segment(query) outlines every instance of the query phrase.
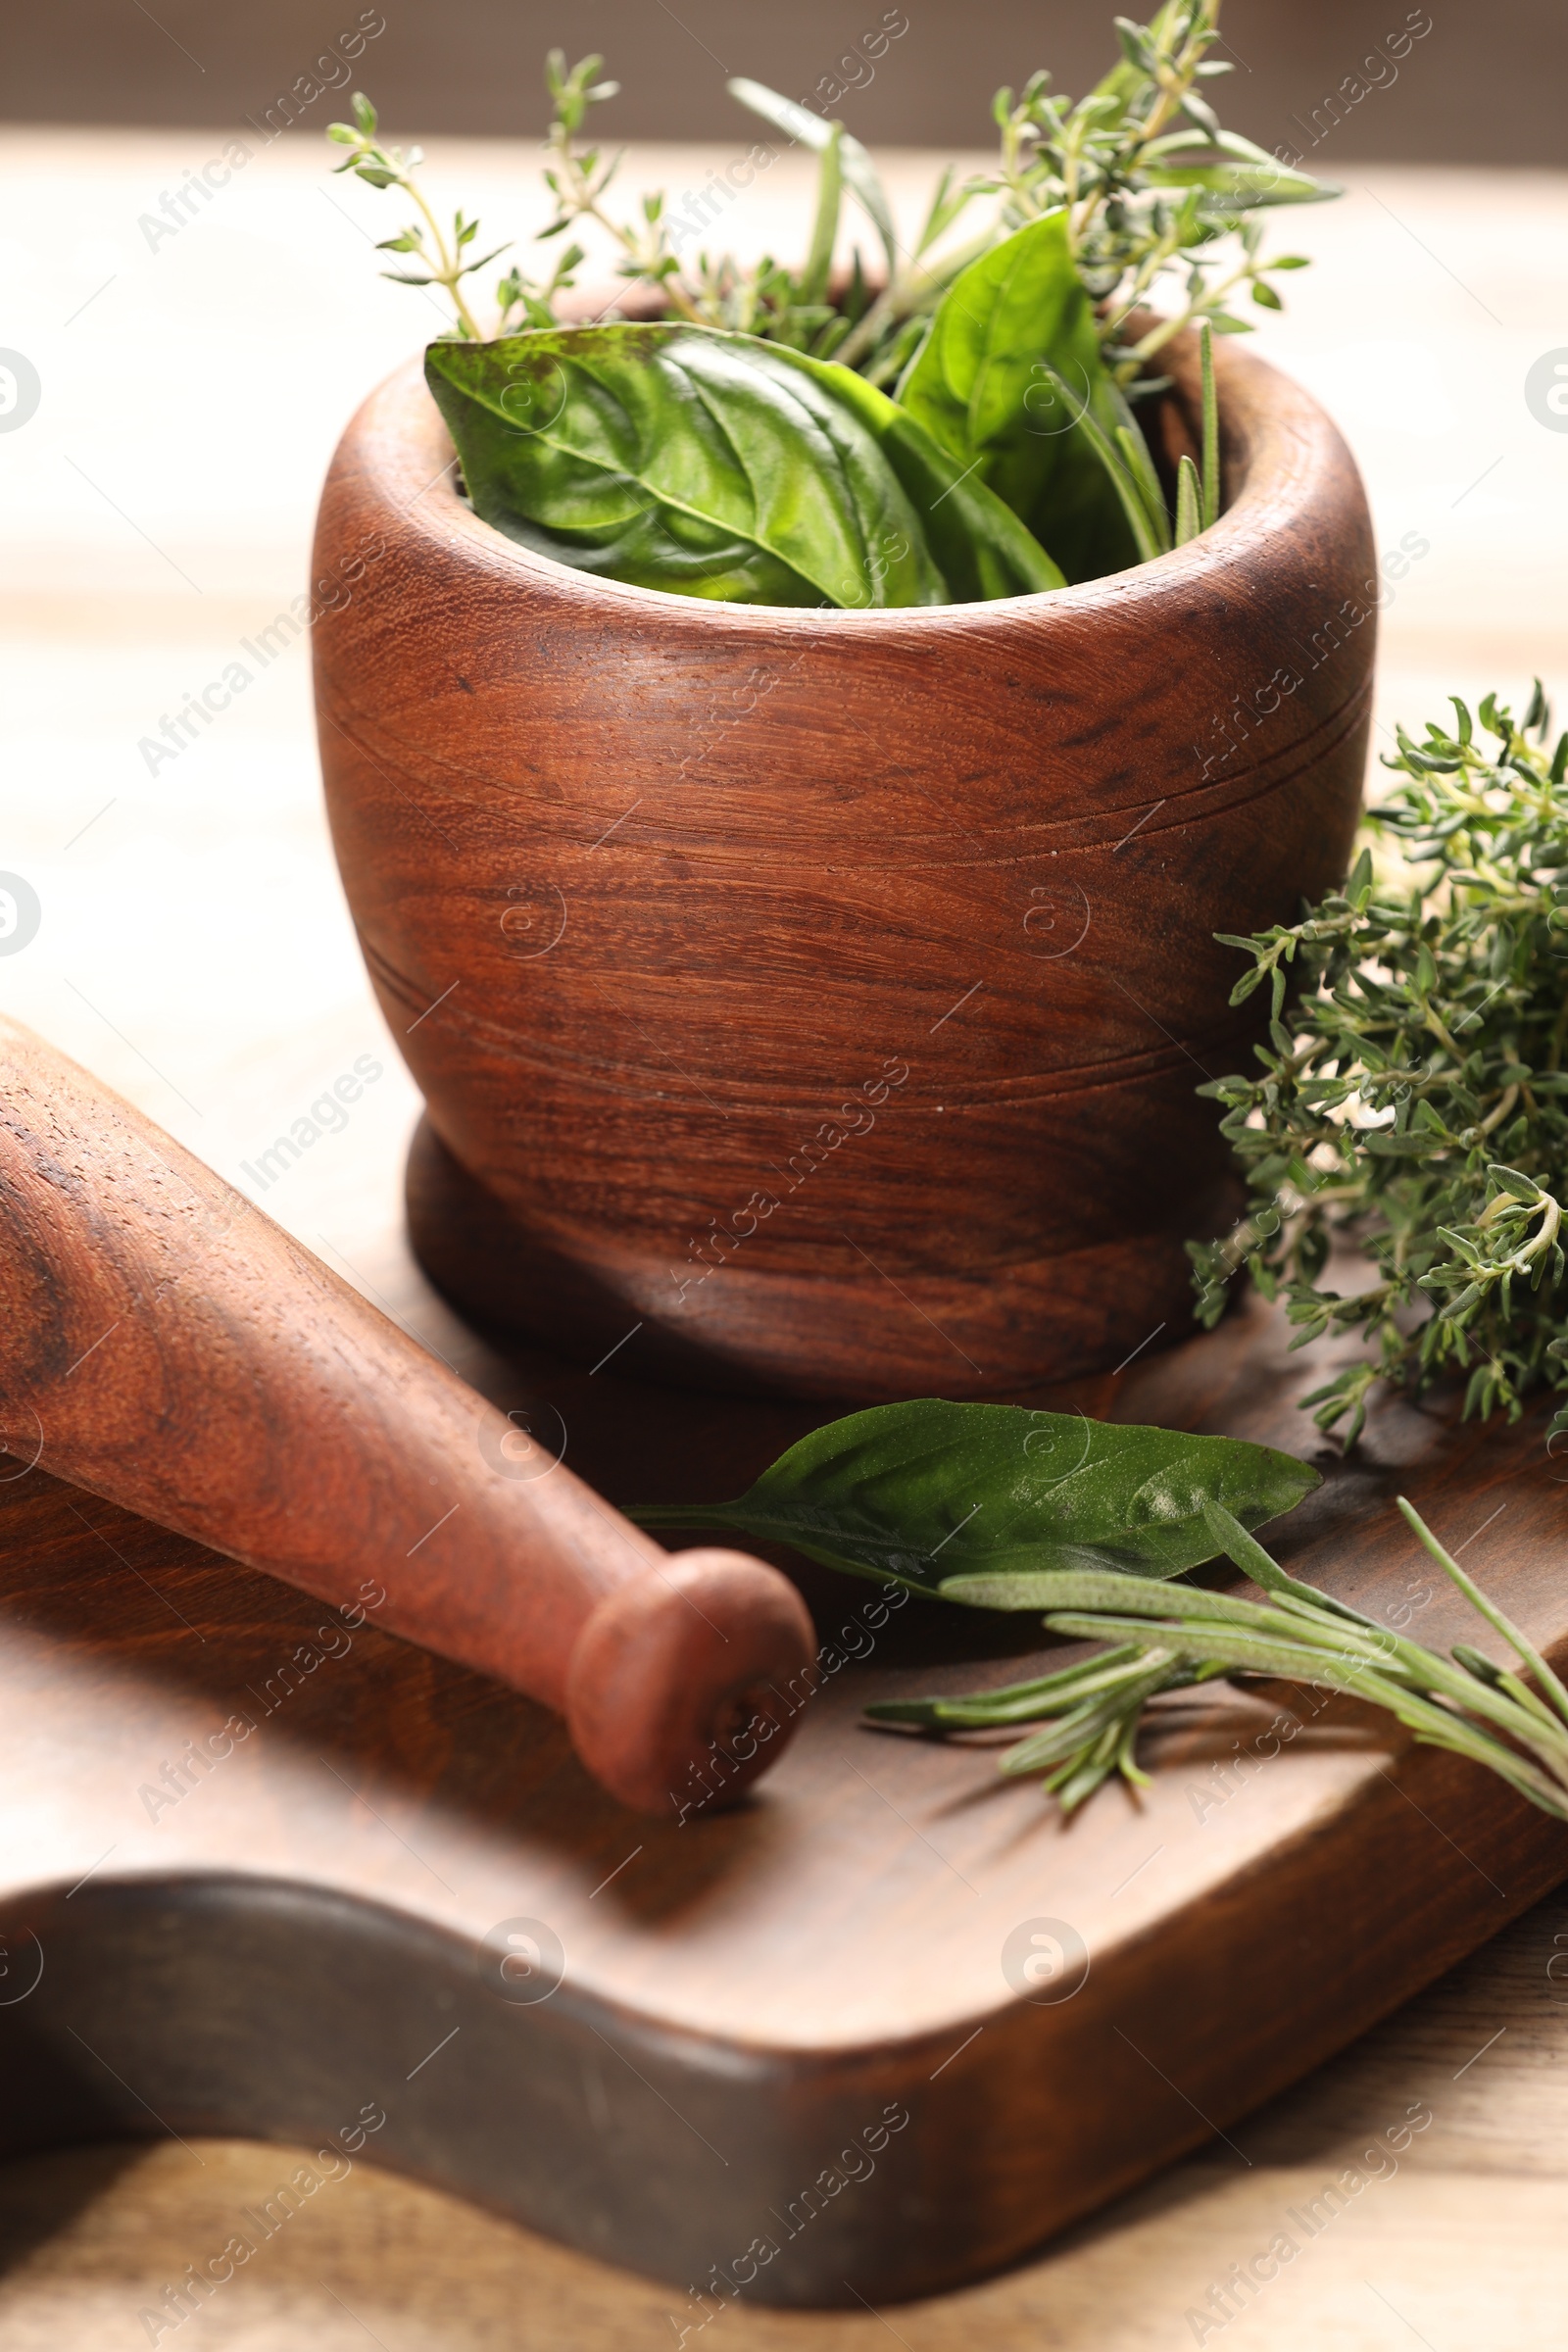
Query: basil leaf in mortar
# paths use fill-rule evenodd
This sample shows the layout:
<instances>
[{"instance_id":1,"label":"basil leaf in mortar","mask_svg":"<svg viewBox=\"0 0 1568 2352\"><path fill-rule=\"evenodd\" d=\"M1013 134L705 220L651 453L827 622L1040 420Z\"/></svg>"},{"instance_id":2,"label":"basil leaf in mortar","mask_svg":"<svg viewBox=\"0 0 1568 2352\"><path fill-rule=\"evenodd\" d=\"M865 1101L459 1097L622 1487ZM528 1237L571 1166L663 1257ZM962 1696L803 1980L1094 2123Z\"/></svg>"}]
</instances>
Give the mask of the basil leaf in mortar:
<instances>
[{"instance_id":1,"label":"basil leaf in mortar","mask_svg":"<svg viewBox=\"0 0 1568 2352\"><path fill-rule=\"evenodd\" d=\"M834 391L879 438L890 465L921 517L926 539L947 579L950 602L987 601L1065 586L1067 577L1037 537L1002 499L929 435L919 421L851 368L808 360L804 363L831 379Z\"/></svg>"},{"instance_id":2,"label":"basil leaf in mortar","mask_svg":"<svg viewBox=\"0 0 1568 2352\"><path fill-rule=\"evenodd\" d=\"M426 351L426 378L454 437L475 512L516 541L583 570L671 592L743 603L893 607L971 601L1059 587L1063 575L1017 518L879 391L848 370L751 336L677 323L622 324L530 332L486 344L437 342Z\"/></svg>"},{"instance_id":3,"label":"basil leaf in mortar","mask_svg":"<svg viewBox=\"0 0 1568 2352\"><path fill-rule=\"evenodd\" d=\"M626 1514L645 1527L722 1527L784 1543L821 1564L934 1595L954 1579L1100 1566L1163 1580L1218 1556L1204 1506L1219 1503L1249 1531L1291 1509L1321 1482L1316 1470L1286 1453L1239 1440L1114 1424L1010 1406L927 1399L871 1408L831 1423L793 1446L742 1497L724 1504L631 1506Z\"/></svg>"},{"instance_id":4,"label":"basil leaf in mortar","mask_svg":"<svg viewBox=\"0 0 1568 2352\"><path fill-rule=\"evenodd\" d=\"M1075 414L1086 408L1110 440L1126 417L1102 358L1093 312L1069 249L1065 214L1056 212L1036 220L974 262L956 277L936 309L932 324L897 390L898 402L939 444L1004 500L1053 552L1070 581L1097 577L1138 562L1138 551L1116 491Z\"/></svg>"}]
</instances>

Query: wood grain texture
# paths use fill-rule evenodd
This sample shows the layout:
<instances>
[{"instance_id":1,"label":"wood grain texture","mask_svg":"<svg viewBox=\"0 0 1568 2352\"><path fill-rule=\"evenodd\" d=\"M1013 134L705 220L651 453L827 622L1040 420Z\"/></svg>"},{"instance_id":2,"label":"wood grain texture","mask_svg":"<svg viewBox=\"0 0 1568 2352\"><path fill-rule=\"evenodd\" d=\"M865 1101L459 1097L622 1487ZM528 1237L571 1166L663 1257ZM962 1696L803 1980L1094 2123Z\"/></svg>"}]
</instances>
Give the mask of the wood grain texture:
<instances>
[{"instance_id":1,"label":"wood grain texture","mask_svg":"<svg viewBox=\"0 0 1568 2352\"><path fill-rule=\"evenodd\" d=\"M247 2132L316 2145L368 2102L385 2111L375 2161L458 2190L573 2246L686 2288L755 2263L748 2301L801 2306L927 2295L994 2270L1219 2130L1327 2056L1536 1899L1568 1866L1565 1832L1458 1760L1403 1747L1382 1720L1332 1705L1262 1761L1278 1701L1191 1693L1164 1709L1146 1799L1107 1789L1065 1831L1033 1788L998 1782L986 1753L863 1729L865 1698L1014 1676L1031 1630L912 1601L879 1625L875 1592L817 1572L810 1580L826 1670L794 1747L746 1806L632 1825L579 1770L561 1724L501 1688L365 1627L344 1646L283 1589L32 1474L4 1490L0 1660L0 1919L13 1971L41 1953L42 1981L0 2012L9 2099L0 2150L116 2134ZM1559 1661L1568 1649L1559 1488L1535 1423L1484 1434L1398 1409L1382 1416L1367 1460L1338 1474L1279 1534L1288 1560L1380 1614L1412 1605L1422 1640L1455 1639L1463 1619L1428 1582L1389 1496L1403 1490ZM1262 1309L1128 1375L1054 1397L1089 1410L1299 1442L1291 1400L1310 1374ZM592 1385L600 1418L584 1442L601 1484L658 1499L735 1493L777 1445L784 1408L736 1400L689 1414L684 1443L634 1385ZM1083 1944L1090 1971L1068 1999L1037 2005L1006 1975L1008 1940L1046 1921ZM564 1976L552 1998L516 2001L498 1971L509 1932L560 1939Z\"/></svg>"},{"instance_id":2,"label":"wood grain texture","mask_svg":"<svg viewBox=\"0 0 1568 2352\"><path fill-rule=\"evenodd\" d=\"M776 1572L738 1552L697 1549L674 1560L566 1471L552 1448L466 1387L192 1154L30 1032L0 1018L0 1308L7 1340L0 1375L0 1444L7 1451L302 1588L354 1627L372 1609L387 1628L565 1712L579 1754L623 1802L663 1811L694 1769L715 1769L737 1790L788 1740L797 1715L784 1690L809 1668L810 1624L793 1589Z\"/></svg>"},{"instance_id":3,"label":"wood grain texture","mask_svg":"<svg viewBox=\"0 0 1568 2352\"><path fill-rule=\"evenodd\" d=\"M1297 2253L1246 2302L1239 2323L1206 2335L1252 2352L1381 2352L1423 2339L1437 2352L1508 2352L1560 2345L1568 2267L1560 2217L1568 2171L1568 2125L1560 2094L1568 2058L1568 1902L1551 1896L1298 2088L1250 2114L1219 2140L1064 2235L1048 2252L982 2283L892 2308L794 2314L728 2298L686 2337L686 2352L886 2352L890 2330L914 2352L1165 2352L1196 2339L1212 2289L1293 2226ZM317 2192L203 2308L199 2340L216 2352L352 2352L371 2335L390 2352L655 2352L690 2322L691 2300L368 2162L371 2140L349 2174ZM79 2343L125 2352L147 2340L137 2322L197 2256L224 2244L244 2208L259 2211L313 2148L167 2139L56 2152L0 2167L0 2352L51 2352ZM1324 2190L1350 2167L1367 2183L1325 2223ZM1386 2139L1415 2106L1433 2119L1395 2156Z\"/></svg>"},{"instance_id":4,"label":"wood grain texture","mask_svg":"<svg viewBox=\"0 0 1568 2352\"><path fill-rule=\"evenodd\" d=\"M479 1319L535 1331L588 1362L620 1346L633 1373L822 1396L992 1393L1114 1362L1185 1306L1184 1239L1222 1217L1226 1161L1195 1081L1244 1055L1256 1014L1226 1011L1236 960L1210 937L1286 918L1345 869L1364 761L1377 593L1360 478L1332 424L1308 397L1255 359L1220 349L1227 512L1201 539L1152 564L1054 595L909 612L783 612L664 597L551 564L479 523L452 488L450 443L415 368L378 391L344 435L320 506L315 576L347 582L314 629L320 746L338 859L378 999L425 1096L431 1132L410 1169L414 1243L438 1285ZM1194 355L1173 347L1177 392L1159 420L1167 458L1187 429Z\"/></svg>"}]
</instances>

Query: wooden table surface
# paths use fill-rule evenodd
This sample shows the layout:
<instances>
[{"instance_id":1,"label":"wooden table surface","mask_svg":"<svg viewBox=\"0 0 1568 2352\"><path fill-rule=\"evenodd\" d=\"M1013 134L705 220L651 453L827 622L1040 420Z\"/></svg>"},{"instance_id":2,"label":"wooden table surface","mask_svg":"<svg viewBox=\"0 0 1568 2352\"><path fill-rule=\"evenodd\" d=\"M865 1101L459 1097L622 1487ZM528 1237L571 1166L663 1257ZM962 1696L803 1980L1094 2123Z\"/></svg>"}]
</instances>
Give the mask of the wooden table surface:
<instances>
[{"instance_id":1,"label":"wooden table surface","mask_svg":"<svg viewBox=\"0 0 1568 2352\"><path fill-rule=\"evenodd\" d=\"M431 329L419 297L376 282L368 241L401 224L369 191L327 180L309 126L262 150L199 217L151 243L140 220L226 135L20 131L1 150L8 345L32 359L44 387L37 416L0 440L0 653L7 758L0 769L0 867L33 884L43 919L27 950L0 960L0 1004L88 1063L248 1191L243 1165L367 1052L383 1067L352 1114L264 1198L270 1212L485 1389L503 1387L506 1368L428 1293L401 1238L401 1161L417 1102L372 1004L332 865L319 807L304 648L292 645L196 746L151 763L140 746L300 590L315 493L338 429L358 398ZM1225 2337L1246 2352L1319 2343L1464 2352L1568 2343L1561 2218L1568 2112L1551 2072L1568 2061L1568 1903L1554 1897L1291 2095L1011 2276L926 2306L824 2318L731 2309L710 2324L735 2345L829 2352L896 2337L916 2352L982 2342L1120 2352ZM1278 241L1319 257L1260 344L1327 399L1367 471L1381 548L1424 542L1385 619L1379 724L1436 715L1445 693L1568 685L1568 438L1543 428L1523 399L1530 364L1568 339L1568 176L1354 171L1347 201L1293 220ZM551 2346L569 2352L676 2339L669 2294L360 2164L180 2333L199 2346ZM298 2161L275 2146L171 2143L69 2152L0 2171L0 2347L145 2344L144 2309ZM539 219L526 148L439 143L437 192L474 205L499 235ZM807 181L785 158L731 216L737 246L789 245L808 211ZM1290 2219L1412 2108L1432 2122L1315 2236ZM1186 2315L1284 2230L1300 2252L1221 2328ZM745 142L633 153L627 184L695 188ZM903 156L890 175L909 211L933 159Z\"/></svg>"}]
</instances>

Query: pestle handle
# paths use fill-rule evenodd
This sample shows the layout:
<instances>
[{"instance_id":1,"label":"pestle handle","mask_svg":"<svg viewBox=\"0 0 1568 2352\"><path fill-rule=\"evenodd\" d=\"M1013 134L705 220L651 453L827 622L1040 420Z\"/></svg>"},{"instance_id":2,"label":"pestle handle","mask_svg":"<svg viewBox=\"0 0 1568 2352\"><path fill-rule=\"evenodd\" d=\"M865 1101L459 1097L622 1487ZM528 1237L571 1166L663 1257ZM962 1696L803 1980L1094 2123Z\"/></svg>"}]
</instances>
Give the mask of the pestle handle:
<instances>
[{"instance_id":1,"label":"pestle handle","mask_svg":"<svg viewBox=\"0 0 1568 2352\"><path fill-rule=\"evenodd\" d=\"M796 1720L815 1639L799 1593L775 1569L729 1549L668 1555L206 1166L112 1092L19 1024L0 1022L0 1448L330 1602L352 1601L368 1579L386 1591L377 1621L411 1641L495 1678L564 1713L580 1759L615 1796L647 1812L740 1788L782 1750Z\"/></svg>"}]
</instances>

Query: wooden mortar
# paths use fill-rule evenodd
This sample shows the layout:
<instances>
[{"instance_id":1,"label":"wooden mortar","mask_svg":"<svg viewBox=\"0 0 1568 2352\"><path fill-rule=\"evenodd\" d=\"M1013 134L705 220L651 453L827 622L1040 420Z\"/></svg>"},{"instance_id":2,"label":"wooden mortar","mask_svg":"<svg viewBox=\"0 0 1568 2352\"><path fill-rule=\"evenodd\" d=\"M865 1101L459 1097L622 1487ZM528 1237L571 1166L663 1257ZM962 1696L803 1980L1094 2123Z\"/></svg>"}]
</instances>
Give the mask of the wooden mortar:
<instances>
[{"instance_id":1,"label":"wooden mortar","mask_svg":"<svg viewBox=\"0 0 1568 2352\"><path fill-rule=\"evenodd\" d=\"M1224 1228L1232 1180L1203 1079L1248 1065L1263 1007L1227 1008L1241 959L1212 939L1288 919L1344 874L1360 799L1379 588L1364 491L1340 435L1314 401L1259 359L1218 347L1226 511L1198 541L1150 564L1052 595L909 612L816 612L710 604L589 577L520 548L475 517L456 490L451 443L415 365L375 392L346 430L324 488L317 538L316 687L328 808L345 887L380 1004L427 1102L408 1169L412 1238L428 1272L466 1312L631 1374L835 1397L999 1394L1105 1365L1191 1328L1186 1240ZM1152 411L1163 464L1190 445L1197 353L1184 337L1167 354L1175 390Z\"/></svg>"}]
</instances>

